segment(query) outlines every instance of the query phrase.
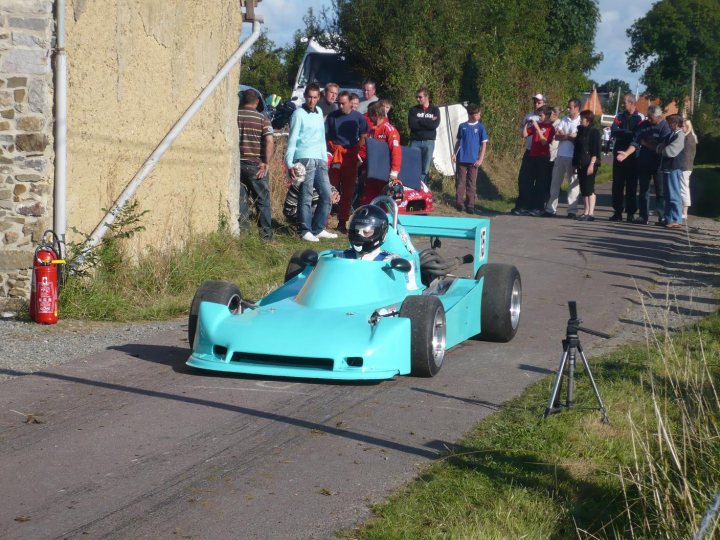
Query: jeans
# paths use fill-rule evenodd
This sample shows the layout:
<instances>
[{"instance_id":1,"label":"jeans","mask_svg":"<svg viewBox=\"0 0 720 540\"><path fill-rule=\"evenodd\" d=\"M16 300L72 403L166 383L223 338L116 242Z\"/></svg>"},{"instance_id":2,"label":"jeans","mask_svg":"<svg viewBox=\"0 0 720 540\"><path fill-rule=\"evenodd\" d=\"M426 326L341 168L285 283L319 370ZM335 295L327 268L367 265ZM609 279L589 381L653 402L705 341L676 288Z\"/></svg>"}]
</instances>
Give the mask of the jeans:
<instances>
[{"instance_id":1,"label":"jeans","mask_svg":"<svg viewBox=\"0 0 720 540\"><path fill-rule=\"evenodd\" d=\"M662 171L662 175L665 194L665 218L668 223L682 223L682 201L681 194L682 170Z\"/></svg>"},{"instance_id":2,"label":"jeans","mask_svg":"<svg viewBox=\"0 0 720 540\"><path fill-rule=\"evenodd\" d=\"M240 230L248 230L250 227L250 204L249 199L251 195L254 200L261 237L265 240L271 240L273 235L272 226L271 208L269 182L269 175L267 174L261 178L257 177L259 163L245 161L241 161L240 174L239 219L238 219Z\"/></svg>"},{"instance_id":3,"label":"jeans","mask_svg":"<svg viewBox=\"0 0 720 540\"><path fill-rule=\"evenodd\" d=\"M639 177L639 214L642 219L646 221L649 219L650 196L649 192L650 182L652 180L654 185L655 193L655 204L658 220L662 220L664 216L664 210L665 204L663 184L660 171L656 167L652 172L644 171L640 172Z\"/></svg>"},{"instance_id":4,"label":"jeans","mask_svg":"<svg viewBox=\"0 0 720 540\"><path fill-rule=\"evenodd\" d=\"M328 173L327 160L302 158L297 160L306 167L306 176L304 181L300 186L300 198L298 206L298 231L301 236L308 232L316 235L324 230L331 208L331 190ZM317 191L319 198L314 214L311 207L312 202L313 190Z\"/></svg>"},{"instance_id":5,"label":"jeans","mask_svg":"<svg viewBox=\"0 0 720 540\"><path fill-rule=\"evenodd\" d=\"M561 187L563 180L568 179L568 203L567 212L577 214L578 209L579 181L572 162L573 157L557 156L552 171L552 179L549 194L549 198L544 211L554 214L557 212L558 201Z\"/></svg>"},{"instance_id":6,"label":"jeans","mask_svg":"<svg viewBox=\"0 0 720 540\"><path fill-rule=\"evenodd\" d=\"M414 148L419 148L421 153L421 181L426 182L433 156L435 144L435 140L409 140L409 147Z\"/></svg>"}]
</instances>

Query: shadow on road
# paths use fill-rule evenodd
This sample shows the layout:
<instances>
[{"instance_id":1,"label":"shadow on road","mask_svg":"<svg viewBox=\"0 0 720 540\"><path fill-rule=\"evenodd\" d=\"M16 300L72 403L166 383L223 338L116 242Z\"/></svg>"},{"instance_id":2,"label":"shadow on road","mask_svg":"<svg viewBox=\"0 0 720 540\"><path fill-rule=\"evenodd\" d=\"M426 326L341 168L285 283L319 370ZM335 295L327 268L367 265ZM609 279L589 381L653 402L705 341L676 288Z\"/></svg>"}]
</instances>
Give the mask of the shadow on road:
<instances>
[{"instance_id":1,"label":"shadow on road","mask_svg":"<svg viewBox=\"0 0 720 540\"><path fill-rule=\"evenodd\" d=\"M37 377L106 389L118 392L174 401L179 403L202 406L249 416L273 422L279 422L295 427L302 428L359 442L432 460L438 458L438 452L429 449L412 446L374 436L361 434L345 429L276 413L200 398L141 388L57 373L45 372L40 371L30 375ZM173 349L177 351L188 351L175 347L161 347L161 349Z\"/></svg>"}]
</instances>

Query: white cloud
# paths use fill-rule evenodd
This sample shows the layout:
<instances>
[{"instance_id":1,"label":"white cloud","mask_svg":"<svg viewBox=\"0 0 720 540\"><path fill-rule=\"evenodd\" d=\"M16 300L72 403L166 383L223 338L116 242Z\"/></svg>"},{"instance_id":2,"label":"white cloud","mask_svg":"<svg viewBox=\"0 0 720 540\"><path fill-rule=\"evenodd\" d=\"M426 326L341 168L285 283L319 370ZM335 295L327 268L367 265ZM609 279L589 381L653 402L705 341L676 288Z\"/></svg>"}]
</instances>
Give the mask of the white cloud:
<instances>
[{"instance_id":1,"label":"white cloud","mask_svg":"<svg viewBox=\"0 0 720 540\"><path fill-rule=\"evenodd\" d=\"M598 26L595 43L595 51L603 53L603 60L589 76L601 84L613 77L627 81L633 90L639 83L642 72L634 73L629 71L626 60L630 42L625 31L638 19L644 16L657 0L598 0L601 16L601 21Z\"/></svg>"}]
</instances>

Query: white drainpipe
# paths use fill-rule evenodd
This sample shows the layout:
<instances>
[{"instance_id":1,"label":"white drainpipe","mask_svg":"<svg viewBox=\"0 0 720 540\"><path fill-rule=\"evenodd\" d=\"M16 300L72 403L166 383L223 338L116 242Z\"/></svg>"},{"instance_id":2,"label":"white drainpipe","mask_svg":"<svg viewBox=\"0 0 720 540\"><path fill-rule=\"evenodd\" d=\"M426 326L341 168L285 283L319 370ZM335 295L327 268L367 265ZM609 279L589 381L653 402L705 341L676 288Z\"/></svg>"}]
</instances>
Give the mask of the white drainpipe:
<instances>
[{"instance_id":1,"label":"white drainpipe","mask_svg":"<svg viewBox=\"0 0 720 540\"><path fill-rule=\"evenodd\" d=\"M260 24L263 20L256 15L252 23L252 33L240 46L226 62L201 93L197 97L158 145L126 187L112 207L92 233L84 245L81 254L78 258L76 264L80 264L84 258L83 255L93 248L98 245L124 206L135 193L141 184L155 167L162 156L220 83L244 54L254 43L260 35Z\"/></svg>"},{"instance_id":2,"label":"white drainpipe","mask_svg":"<svg viewBox=\"0 0 720 540\"><path fill-rule=\"evenodd\" d=\"M64 255L66 228L66 185L67 165L66 161L67 151L67 67L65 49L65 0L56 0L56 24L55 78L54 97L55 104L54 147L55 158L54 169L54 193L53 228L60 241L62 252L60 258Z\"/></svg>"}]
</instances>

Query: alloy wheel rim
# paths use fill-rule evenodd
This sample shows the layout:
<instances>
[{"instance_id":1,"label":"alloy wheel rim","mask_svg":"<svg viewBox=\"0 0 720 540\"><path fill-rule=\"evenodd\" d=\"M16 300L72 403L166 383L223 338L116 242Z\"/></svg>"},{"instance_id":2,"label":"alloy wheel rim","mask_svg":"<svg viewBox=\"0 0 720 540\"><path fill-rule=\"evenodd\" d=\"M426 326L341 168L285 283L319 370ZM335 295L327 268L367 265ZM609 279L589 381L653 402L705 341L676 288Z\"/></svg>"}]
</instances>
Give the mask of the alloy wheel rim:
<instances>
[{"instance_id":1,"label":"alloy wheel rim","mask_svg":"<svg viewBox=\"0 0 720 540\"><path fill-rule=\"evenodd\" d=\"M511 294L510 305L510 319L513 330L516 330L519 324L521 309L521 285L519 279L516 278L514 281Z\"/></svg>"}]
</instances>

